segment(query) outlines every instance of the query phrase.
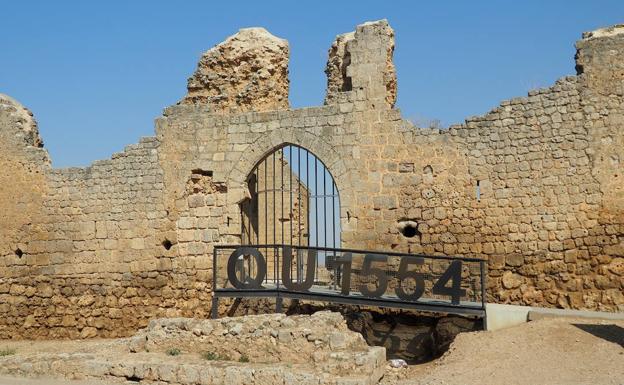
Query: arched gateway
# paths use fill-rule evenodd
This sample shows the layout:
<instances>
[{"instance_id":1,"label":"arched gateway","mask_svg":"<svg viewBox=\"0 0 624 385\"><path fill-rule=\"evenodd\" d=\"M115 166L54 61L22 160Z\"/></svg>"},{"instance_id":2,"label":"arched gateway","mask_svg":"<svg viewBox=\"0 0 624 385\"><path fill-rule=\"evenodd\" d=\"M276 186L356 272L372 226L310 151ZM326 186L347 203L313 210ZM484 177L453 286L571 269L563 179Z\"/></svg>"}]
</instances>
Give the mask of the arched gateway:
<instances>
[{"instance_id":1,"label":"arched gateway","mask_svg":"<svg viewBox=\"0 0 624 385\"><path fill-rule=\"evenodd\" d=\"M327 248L340 248L340 196L333 177L323 161L310 151L300 146L292 144L283 144L272 151L256 164L249 174L247 180L250 197L241 203L241 239L243 245L253 245L262 251L267 260L267 271L266 280L271 280L279 275L277 259L280 252L278 245L287 245L299 250L304 247ZM314 271L315 281L325 281L330 277L326 272L327 262L332 253L324 250L318 250ZM299 280L303 279L307 265L302 253L295 252L292 264L293 275ZM237 274L242 275L254 273L254 259L241 256Z\"/></svg>"},{"instance_id":2,"label":"arched gateway","mask_svg":"<svg viewBox=\"0 0 624 385\"><path fill-rule=\"evenodd\" d=\"M484 261L470 258L416 255L340 248L340 197L334 179L322 160L302 146L286 143L272 150L253 166L246 179L249 197L241 202L241 245L215 245L213 264L214 283L213 316L217 315L219 297L275 297L279 312L283 298L304 299L373 306L409 308L431 311L440 311L481 316L484 310ZM468 285L462 286L462 274L466 274ZM467 295L472 301L462 301ZM470 274L471 269L477 273Z\"/></svg>"},{"instance_id":3,"label":"arched gateway","mask_svg":"<svg viewBox=\"0 0 624 385\"><path fill-rule=\"evenodd\" d=\"M230 245L221 243L213 245L213 315L217 315L219 298L276 297L278 310L282 298L436 311L483 316L485 303L484 261L476 258L411 254L411 250L438 250L429 242L437 242L437 232L450 232L455 223L450 220L451 207L436 207L436 216L429 205L447 197L440 195L431 203L419 190L444 185L447 176L424 183L420 171L430 163L446 167L446 155L439 159L435 147L422 150L422 137L393 110L396 91L392 62L393 32L384 21L361 26L351 37L337 40L331 51L328 66L328 91L323 107L289 111L287 101L287 82L277 83L270 77L258 83L263 93L249 94L257 87L247 87L248 77L240 78L240 84L224 78L222 94L213 95L213 81L201 88L207 78L202 67L193 79L187 103L210 100L215 111L234 109L247 112L234 120L223 120L223 131L228 137L221 143L212 143L213 131L206 130L202 150L213 146L226 152L213 155L215 169L225 171L226 176L214 174L227 185L227 213L223 229ZM285 63L287 49L282 42L267 37L276 44L285 48L271 54L270 65ZM465 176L449 181L459 189L454 196L465 196ZM454 251L457 242L449 235L449 253ZM449 165L447 174L462 173ZM421 224L430 231L420 234L417 229Z\"/></svg>"},{"instance_id":4,"label":"arched gateway","mask_svg":"<svg viewBox=\"0 0 624 385\"><path fill-rule=\"evenodd\" d=\"M292 144L284 144L265 156L251 171L247 179L247 183L251 197L241 204L242 220L242 244L285 244L301 246L340 247L340 199L338 190L332 175L321 159L305 148Z\"/></svg>"}]
</instances>

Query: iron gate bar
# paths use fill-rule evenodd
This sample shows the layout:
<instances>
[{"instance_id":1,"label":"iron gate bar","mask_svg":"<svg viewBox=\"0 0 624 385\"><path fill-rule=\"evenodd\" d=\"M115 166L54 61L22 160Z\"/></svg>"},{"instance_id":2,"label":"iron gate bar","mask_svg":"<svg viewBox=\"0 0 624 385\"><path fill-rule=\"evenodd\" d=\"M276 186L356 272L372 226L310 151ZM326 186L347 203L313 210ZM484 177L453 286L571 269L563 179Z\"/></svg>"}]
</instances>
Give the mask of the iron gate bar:
<instances>
[{"instance_id":1,"label":"iron gate bar","mask_svg":"<svg viewBox=\"0 0 624 385\"><path fill-rule=\"evenodd\" d=\"M309 177L310 172L309 165L309 159L310 153L306 150L305 149L306 159L306 181L307 191L307 204L308 206L306 216L306 225L308 245L310 244L311 231L310 230L310 216L311 204L311 200Z\"/></svg>"},{"instance_id":2,"label":"iron gate bar","mask_svg":"<svg viewBox=\"0 0 624 385\"><path fill-rule=\"evenodd\" d=\"M290 190L290 200L289 204L290 208L289 217L288 217L290 225L290 244L292 247L293 229L293 224L295 217L293 210L296 208L292 199L292 175L295 171L292 168L292 148L288 148L288 165L289 171L288 173L290 177L290 184L287 189Z\"/></svg>"},{"instance_id":3,"label":"iron gate bar","mask_svg":"<svg viewBox=\"0 0 624 385\"><path fill-rule=\"evenodd\" d=\"M267 167L266 161L263 162L264 170L264 191L265 213L265 228L264 226L265 243L269 243L268 236L268 228L269 230L268 223L268 195L267 190L268 192L267 182L268 180L267 175L267 171L268 165ZM273 273L275 277L276 272L274 266L274 271ZM267 274L266 280L268 283L268 276ZM258 218L258 223L260 220L260 218ZM258 227L258 232L260 232L259 229ZM259 208L258 210L258 215L259 213Z\"/></svg>"},{"instance_id":4,"label":"iron gate bar","mask_svg":"<svg viewBox=\"0 0 624 385\"><path fill-rule=\"evenodd\" d=\"M326 247L328 245L327 238L327 199L323 199L323 224L324 236L323 243ZM323 176L323 194L325 195L327 194L326 187L326 176L324 171Z\"/></svg>"},{"instance_id":5,"label":"iron gate bar","mask_svg":"<svg viewBox=\"0 0 624 385\"><path fill-rule=\"evenodd\" d=\"M314 192L310 194L309 205L314 204L315 220L314 224L315 230L315 238L314 242L317 247L319 245L318 232L318 226L319 228L318 219L318 198L316 195L318 192L318 174L317 170L318 166L318 158L314 157ZM308 211L308 222L311 223L311 207ZM318 262L315 267L315 277L318 278ZM311 230L308 239L308 246L311 246ZM307 173L311 172L308 164ZM312 186L311 185L308 180L308 186ZM308 152L308 162L309 160L309 154Z\"/></svg>"},{"instance_id":6,"label":"iron gate bar","mask_svg":"<svg viewBox=\"0 0 624 385\"><path fill-rule=\"evenodd\" d=\"M297 165L298 169L297 174L299 176L298 191L298 202L299 206L298 219L298 246L301 246L301 233L302 235L301 226L301 213L302 209L301 190L302 179L301 168L301 152L299 148L297 150Z\"/></svg>"},{"instance_id":7,"label":"iron gate bar","mask_svg":"<svg viewBox=\"0 0 624 385\"><path fill-rule=\"evenodd\" d=\"M277 228L276 213L276 196L277 195L273 194L273 235L274 243L276 243L276 232ZM275 166L276 156L277 150L273 154L273 172L272 176L273 184L274 191L276 187L276 171ZM278 263L277 257L276 253L273 253L274 265L274 277L276 277L278 273L277 269ZM268 197L268 194L264 194Z\"/></svg>"},{"instance_id":8,"label":"iron gate bar","mask_svg":"<svg viewBox=\"0 0 624 385\"><path fill-rule=\"evenodd\" d=\"M334 248L336 247L335 232L335 187L335 181L332 180L332 247Z\"/></svg>"},{"instance_id":9,"label":"iron gate bar","mask_svg":"<svg viewBox=\"0 0 624 385\"><path fill-rule=\"evenodd\" d=\"M319 245L318 230L319 226L318 221L318 197L314 196L315 216L315 230L316 234L315 241L317 247ZM314 169L315 171L314 173L315 177L314 188L315 194L318 190L318 158L315 158L315 165Z\"/></svg>"},{"instance_id":10,"label":"iron gate bar","mask_svg":"<svg viewBox=\"0 0 624 385\"><path fill-rule=\"evenodd\" d=\"M281 176L280 182L281 188L281 214L280 218L281 226L281 243L284 244L284 220L283 222L284 216L284 162L283 149L284 148L280 149L281 153L281 162L280 160Z\"/></svg>"}]
</instances>

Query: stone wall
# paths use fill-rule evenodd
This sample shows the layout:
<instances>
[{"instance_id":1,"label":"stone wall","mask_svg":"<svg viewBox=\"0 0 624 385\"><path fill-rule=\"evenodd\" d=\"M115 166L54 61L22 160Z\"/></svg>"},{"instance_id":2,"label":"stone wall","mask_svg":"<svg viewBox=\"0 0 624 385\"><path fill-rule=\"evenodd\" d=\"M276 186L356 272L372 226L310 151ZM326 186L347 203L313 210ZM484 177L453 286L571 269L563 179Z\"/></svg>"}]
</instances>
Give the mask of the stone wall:
<instances>
[{"instance_id":1,"label":"stone wall","mask_svg":"<svg viewBox=\"0 0 624 385\"><path fill-rule=\"evenodd\" d=\"M72 168L46 171L42 184L46 193L40 198L43 202L28 229L29 237L23 243L23 255L5 255L1 263L3 276L1 287L3 322L0 333L5 338L14 336L16 328L21 335L31 337L69 337L101 335L111 336L126 334L125 327L136 328L146 323L153 314L165 314L168 307L177 307L177 301L186 295L172 292L183 287L188 290L186 271L182 260L175 259L162 243L171 228L162 198L162 172L157 161L157 141L153 138L144 138L139 144L130 146L110 160L97 162L85 169ZM180 287L175 286L178 279L183 282ZM177 297L168 304L167 299ZM188 272L194 277L198 272Z\"/></svg>"},{"instance_id":2,"label":"stone wall","mask_svg":"<svg viewBox=\"0 0 624 385\"><path fill-rule=\"evenodd\" d=\"M29 224L36 222L34 218L41 209L43 204L43 196L45 189L44 174L49 168L50 163L47 152L42 148L43 144L38 132L37 124L30 111L6 95L0 94L0 181L2 185L0 192L0 254L5 259L17 259L21 258L31 231Z\"/></svg>"},{"instance_id":3,"label":"stone wall","mask_svg":"<svg viewBox=\"0 0 624 385\"><path fill-rule=\"evenodd\" d=\"M78 347L73 341L57 341L52 347L41 341L36 350L18 347L19 355L0 358L0 374L25 377L61 378L71 380L104 381L108 383L126 383L188 385L260 385L275 384L292 385L301 384L334 385L360 384L367 385L378 384L384 374L386 363L385 348L367 345L361 334L348 330L346 323L339 313L318 312L310 316L302 315L288 317L282 314L261 315L205 320L182 318L152 320L147 327L128 339L83 341Z\"/></svg>"},{"instance_id":4,"label":"stone wall","mask_svg":"<svg viewBox=\"0 0 624 385\"><path fill-rule=\"evenodd\" d=\"M303 147L322 159L334 178L341 196L341 246L418 253L474 256L489 260L488 299L494 302L616 311L624 311L624 193L620 165L623 155L624 96L621 63L624 36L621 26L587 35L577 44L577 76L561 78L554 86L505 102L487 114L442 131L416 128L393 107L397 87L392 63L393 32L385 21L359 25L355 33L340 36L330 50L328 65L328 93L325 106L290 110L284 101L285 67L265 78L246 56L220 64L218 71L200 64L204 85L235 84L231 91L219 86L224 97L195 97L199 91L193 85L183 103L166 108L156 122L156 137L144 139L108 160L80 169L51 170L29 113L15 102L3 101L0 119L2 177L2 210L0 280L0 337L59 337L127 335L157 316L207 316L209 307L214 244L241 243L241 207L249 197L248 176L261 159L287 142ZM273 98L229 98L241 90L278 89ZM240 44L236 36L219 46L219 52L235 52L230 45ZM258 52L257 40L250 39L240 52Z\"/></svg>"}]
</instances>

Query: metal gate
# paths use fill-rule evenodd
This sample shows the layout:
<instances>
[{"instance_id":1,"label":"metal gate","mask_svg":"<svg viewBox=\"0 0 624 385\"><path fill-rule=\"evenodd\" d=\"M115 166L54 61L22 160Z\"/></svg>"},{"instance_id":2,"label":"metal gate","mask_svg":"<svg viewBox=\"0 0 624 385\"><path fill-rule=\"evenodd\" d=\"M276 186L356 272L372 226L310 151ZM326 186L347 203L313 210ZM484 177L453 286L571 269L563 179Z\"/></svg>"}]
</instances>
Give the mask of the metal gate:
<instances>
[{"instance_id":1,"label":"metal gate","mask_svg":"<svg viewBox=\"0 0 624 385\"><path fill-rule=\"evenodd\" d=\"M316 247L337 248L341 247L340 236L340 199L335 181L324 163L315 155L303 147L291 144L285 144L267 155L250 172L247 182L251 197L241 204L242 222L242 245L263 245L276 244L303 247ZM270 249L263 250L268 260L268 269L267 280L278 276L276 260L281 249ZM293 261L293 274L298 280L302 279L305 266L303 255L296 255ZM240 274L250 274L254 269L254 260L241 258ZM322 263L332 258L331 253L321 253L318 258ZM315 275L319 273L317 264Z\"/></svg>"}]
</instances>

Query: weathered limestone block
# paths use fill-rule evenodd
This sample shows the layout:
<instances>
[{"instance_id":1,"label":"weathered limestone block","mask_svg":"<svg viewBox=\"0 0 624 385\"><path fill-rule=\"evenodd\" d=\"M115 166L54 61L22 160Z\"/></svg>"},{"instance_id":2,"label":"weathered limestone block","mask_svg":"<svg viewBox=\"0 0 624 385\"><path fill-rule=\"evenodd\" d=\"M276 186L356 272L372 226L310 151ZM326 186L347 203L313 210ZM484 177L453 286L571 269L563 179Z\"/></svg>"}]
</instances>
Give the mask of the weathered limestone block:
<instances>
[{"instance_id":1,"label":"weathered limestone block","mask_svg":"<svg viewBox=\"0 0 624 385\"><path fill-rule=\"evenodd\" d=\"M392 108L396 102L397 92L396 70L393 62L394 42L394 32L385 19L358 25L355 32L338 35L329 50L327 63L325 71L328 81L325 104L333 104L342 100L341 93L362 89L368 93L367 98L373 100L381 99L386 107Z\"/></svg>"},{"instance_id":2,"label":"weathered limestone block","mask_svg":"<svg viewBox=\"0 0 624 385\"><path fill-rule=\"evenodd\" d=\"M505 289L514 289L520 286L522 282L521 278L519 275L515 274L510 271L508 271L503 274L502 279L502 284Z\"/></svg>"},{"instance_id":3,"label":"weathered limestone block","mask_svg":"<svg viewBox=\"0 0 624 385\"><path fill-rule=\"evenodd\" d=\"M245 28L203 54L198 64L196 72L188 79L188 93L180 103L185 104L208 104L217 112L269 111L289 108L288 98L289 88L288 70L289 50L288 41L274 36L263 28Z\"/></svg>"},{"instance_id":4,"label":"weathered limestone block","mask_svg":"<svg viewBox=\"0 0 624 385\"><path fill-rule=\"evenodd\" d=\"M624 258L614 258L608 266L608 270L614 274L618 275L619 276L624 276Z\"/></svg>"}]
</instances>

